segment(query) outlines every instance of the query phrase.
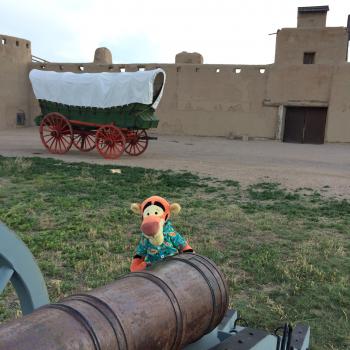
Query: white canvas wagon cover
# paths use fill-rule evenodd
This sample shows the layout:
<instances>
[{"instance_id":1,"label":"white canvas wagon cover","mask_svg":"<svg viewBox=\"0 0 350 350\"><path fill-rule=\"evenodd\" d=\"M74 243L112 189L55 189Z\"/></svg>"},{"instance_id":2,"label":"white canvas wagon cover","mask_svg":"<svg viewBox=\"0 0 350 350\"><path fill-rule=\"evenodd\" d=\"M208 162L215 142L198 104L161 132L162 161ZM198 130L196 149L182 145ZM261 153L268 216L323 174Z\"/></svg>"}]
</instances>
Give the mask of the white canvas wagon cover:
<instances>
[{"instance_id":1,"label":"white canvas wagon cover","mask_svg":"<svg viewBox=\"0 0 350 350\"><path fill-rule=\"evenodd\" d=\"M116 73L112 72L92 73L83 73L61 72L47 71L34 69L30 72L29 76L36 98L68 105L88 107L106 108L127 105L133 103L152 104L153 109L157 107L162 96L165 80L165 71L159 68L154 70ZM157 77L157 85L155 83Z\"/></svg>"}]
</instances>

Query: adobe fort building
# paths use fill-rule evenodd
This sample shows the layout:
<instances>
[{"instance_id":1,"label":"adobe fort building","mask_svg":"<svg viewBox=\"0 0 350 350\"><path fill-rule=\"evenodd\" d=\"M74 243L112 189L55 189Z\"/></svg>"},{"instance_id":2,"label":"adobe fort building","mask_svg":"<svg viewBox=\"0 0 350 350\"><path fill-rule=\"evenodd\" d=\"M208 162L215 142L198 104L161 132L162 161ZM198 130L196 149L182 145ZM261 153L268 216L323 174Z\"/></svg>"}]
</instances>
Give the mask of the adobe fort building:
<instances>
[{"instance_id":1,"label":"adobe fort building","mask_svg":"<svg viewBox=\"0 0 350 350\"><path fill-rule=\"evenodd\" d=\"M176 55L175 64L112 64L112 56L108 49L104 48L97 49L93 63L54 63L36 60L31 53L31 45L29 41L0 34L0 129L11 128L23 123L28 126L34 125L33 118L40 113L38 104L34 97L28 77L29 71L34 68L59 71L82 72L115 72L132 71L162 67L167 73L165 93L157 112L161 122L158 129L159 133L214 136L248 139L263 138L294 142L314 143L333 142L350 142L350 65L347 61L347 56L350 27L326 27L327 6L299 7L297 28L284 28L277 31L276 40L275 63L268 65L233 65L203 64L203 58L200 54L183 52Z\"/></svg>"}]
</instances>

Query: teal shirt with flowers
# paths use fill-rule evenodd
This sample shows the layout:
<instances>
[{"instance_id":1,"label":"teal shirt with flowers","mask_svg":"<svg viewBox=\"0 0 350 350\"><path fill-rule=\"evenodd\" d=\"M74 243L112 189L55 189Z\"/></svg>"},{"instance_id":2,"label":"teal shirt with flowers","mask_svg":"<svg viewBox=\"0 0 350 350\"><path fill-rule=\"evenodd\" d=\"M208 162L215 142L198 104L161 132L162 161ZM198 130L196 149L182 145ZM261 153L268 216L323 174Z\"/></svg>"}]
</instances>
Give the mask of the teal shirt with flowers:
<instances>
[{"instance_id":1,"label":"teal shirt with flowers","mask_svg":"<svg viewBox=\"0 0 350 350\"><path fill-rule=\"evenodd\" d=\"M145 263L152 263L164 259L165 257L174 255L178 253L182 249L186 246L186 241L179 233L175 231L169 219L165 224L163 228L164 241L160 246L156 246L151 243L143 234L135 251L135 255L145 257Z\"/></svg>"}]
</instances>

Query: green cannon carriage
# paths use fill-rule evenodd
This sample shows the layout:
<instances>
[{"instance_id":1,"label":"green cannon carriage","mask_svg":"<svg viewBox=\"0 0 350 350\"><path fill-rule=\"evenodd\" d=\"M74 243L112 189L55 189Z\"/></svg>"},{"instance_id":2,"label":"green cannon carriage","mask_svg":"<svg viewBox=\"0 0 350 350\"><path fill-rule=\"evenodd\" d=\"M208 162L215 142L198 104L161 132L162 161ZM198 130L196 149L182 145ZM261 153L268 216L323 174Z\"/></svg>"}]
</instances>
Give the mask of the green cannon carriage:
<instances>
[{"instance_id":1,"label":"green cannon carriage","mask_svg":"<svg viewBox=\"0 0 350 350\"><path fill-rule=\"evenodd\" d=\"M165 80L165 72L160 69L146 71L115 73L72 73L68 72L62 73L50 71L32 70L29 75L35 95L39 102L42 114L36 118L36 122L40 127L40 137L43 144L51 153L60 154L67 153L73 144L79 151L87 152L92 150L96 147L99 153L106 159L118 159L124 151L128 154L134 156L142 154L148 146L148 141L153 138L148 135L147 130L158 126L159 120L154 114L162 96Z\"/></svg>"}]
</instances>

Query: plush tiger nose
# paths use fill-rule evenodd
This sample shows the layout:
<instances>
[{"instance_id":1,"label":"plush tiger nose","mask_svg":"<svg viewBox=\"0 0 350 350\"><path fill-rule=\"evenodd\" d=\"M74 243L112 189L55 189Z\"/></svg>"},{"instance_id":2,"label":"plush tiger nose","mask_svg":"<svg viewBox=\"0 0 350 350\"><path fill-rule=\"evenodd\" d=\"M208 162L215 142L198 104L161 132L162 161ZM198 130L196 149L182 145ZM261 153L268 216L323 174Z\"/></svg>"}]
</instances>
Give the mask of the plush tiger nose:
<instances>
[{"instance_id":1,"label":"plush tiger nose","mask_svg":"<svg viewBox=\"0 0 350 350\"><path fill-rule=\"evenodd\" d=\"M153 221L145 220L144 221L141 226L141 231L145 234L149 236L153 236L158 232L159 228L159 222L157 221L151 220Z\"/></svg>"}]
</instances>

